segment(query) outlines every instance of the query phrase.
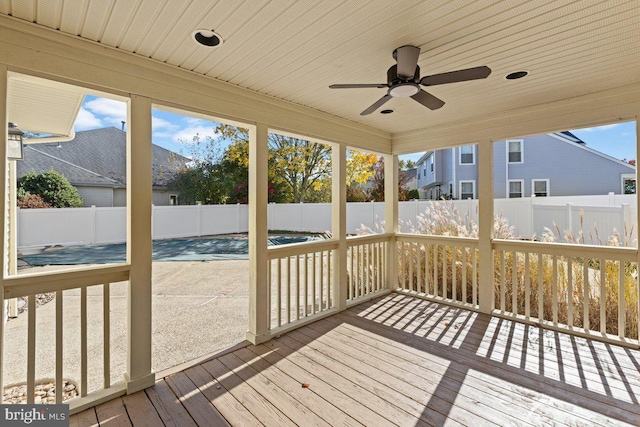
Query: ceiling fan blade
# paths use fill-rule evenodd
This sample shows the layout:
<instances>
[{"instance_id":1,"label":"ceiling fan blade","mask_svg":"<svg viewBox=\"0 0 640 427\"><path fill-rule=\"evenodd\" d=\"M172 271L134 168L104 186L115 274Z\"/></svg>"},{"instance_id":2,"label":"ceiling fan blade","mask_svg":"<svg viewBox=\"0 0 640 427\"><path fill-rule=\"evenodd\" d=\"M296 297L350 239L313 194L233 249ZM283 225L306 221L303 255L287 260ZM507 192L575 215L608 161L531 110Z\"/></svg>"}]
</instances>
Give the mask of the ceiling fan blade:
<instances>
[{"instance_id":1,"label":"ceiling fan blade","mask_svg":"<svg viewBox=\"0 0 640 427\"><path fill-rule=\"evenodd\" d=\"M410 97L429 109L434 110L441 108L445 103L445 102L423 90L422 90L414 95Z\"/></svg>"},{"instance_id":2,"label":"ceiling fan blade","mask_svg":"<svg viewBox=\"0 0 640 427\"><path fill-rule=\"evenodd\" d=\"M381 98L361 113L362 116L370 114L376 110L393 97L387 94Z\"/></svg>"},{"instance_id":3,"label":"ceiling fan blade","mask_svg":"<svg viewBox=\"0 0 640 427\"><path fill-rule=\"evenodd\" d=\"M361 88L388 88L387 84L334 84L329 86L329 88L334 89L340 89Z\"/></svg>"},{"instance_id":4,"label":"ceiling fan blade","mask_svg":"<svg viewBox=\"0 0 640 427\"><path fill-rule=\"evenodd\" d=\"M491 69L485 65L480 67L477 67L449 72L427 76L423 77L420 82L421 85L428 86L460 82L472 80L483 79L487 77L491 74Z\"/></svg>"},{"instance_id":5,"label":"ceiling fan blade","mask_svg":"<svg viewBox=\"0 0 640 427\"><path fill-rule=\"evenodd\" d=\"M403 46L396 49L397 68L397 72L398 76L407 79L413 78L415 74L419 55L420 53L420 48L413 46Z\"/></svg>"}]
</instances>

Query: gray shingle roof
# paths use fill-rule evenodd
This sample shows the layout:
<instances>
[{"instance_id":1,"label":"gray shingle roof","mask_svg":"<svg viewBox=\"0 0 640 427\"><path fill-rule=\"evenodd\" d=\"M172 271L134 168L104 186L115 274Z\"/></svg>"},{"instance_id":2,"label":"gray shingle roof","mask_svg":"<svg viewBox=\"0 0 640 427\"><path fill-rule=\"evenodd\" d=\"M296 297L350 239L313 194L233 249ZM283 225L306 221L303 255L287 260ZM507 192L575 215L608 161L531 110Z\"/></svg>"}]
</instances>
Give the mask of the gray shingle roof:
<instances>
[{"instance_id":1,"label":"gray shingle roof","mask_svg":"<svg viewBox=\"0 0 640 427\"><path fill-rule=\"evenodd\" d=\"M28 145L24 147L24 160L17 162L17 176L21 177L31 172L38 173L48 172L54 170L65 176L72 185L97 186L103 186L115 188L124 187L121 183L63 160L57 158L43 152L32 146Z\"/></svg>"},{"instance_id":2,"label":"gray shingle roof","mask_svg":"<svg viewBox=\"0 0 640 427\"><path fill-rule=\"evenodd\" d=\"M50 156L59 159L108 178L126 186L126 133L114 127L77 132L73 140L60 143L59 147L55 144L47 144L37 145L37 150ZM189 159L154 144L152 148L153 162L153 187L165 187L177 171L186 165Z\"/></svg>"}]
</instances>

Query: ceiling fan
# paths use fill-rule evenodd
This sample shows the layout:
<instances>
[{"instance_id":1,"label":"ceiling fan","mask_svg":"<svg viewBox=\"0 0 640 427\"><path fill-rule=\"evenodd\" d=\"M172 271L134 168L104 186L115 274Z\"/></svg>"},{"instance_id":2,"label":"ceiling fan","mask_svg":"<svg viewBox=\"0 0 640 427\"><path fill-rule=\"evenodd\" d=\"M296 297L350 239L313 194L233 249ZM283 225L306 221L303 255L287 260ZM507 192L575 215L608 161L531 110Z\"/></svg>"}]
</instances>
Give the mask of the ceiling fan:
<instances>
[{"instance_id":1,"label":"ceiling fan","mask_svg":"<svg viewBox=\"0 0 640 427\"><path fill-rule=\"evenodd\" d=\"M420 52L420 48L414 46L406 45L393 50L393 58L397 61L397 65L390 67L387 72L387 84L338 84L330 85L329 88L334 89L368 88L387 88L387 94L359 114L364 116L372 113L392 98L397 97L410 97L427 108L434 110L441 108L445 102L423 90L420 86L431 86L487 78L492 70L486 66L477 67L432 75L420 78L420 68L417 63Z\"/></svg>"}]
</instances>

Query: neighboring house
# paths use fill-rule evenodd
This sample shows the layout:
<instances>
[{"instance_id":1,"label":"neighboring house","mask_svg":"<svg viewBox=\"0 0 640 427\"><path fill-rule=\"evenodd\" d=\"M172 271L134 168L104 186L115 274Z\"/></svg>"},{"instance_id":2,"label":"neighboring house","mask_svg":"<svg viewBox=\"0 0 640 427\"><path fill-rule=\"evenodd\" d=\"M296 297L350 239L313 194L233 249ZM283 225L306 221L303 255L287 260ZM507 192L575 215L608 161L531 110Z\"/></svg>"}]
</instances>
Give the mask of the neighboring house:
<instances>
[{"instance_id":1,"label":"neighboring house","mask_svg":"<svg viewBox=\"0 0 640 427\"><path fill-rule=\"evenodd\" d=\"M405 176L405 184L408 189L409 190L413 190L418 188L417 172L417 168L412 169L405 170L400 172L404 172Z\"/></svg>"},{"instance_id":2,"label":"neighboring house","mask_svg":"<svg viewBox=\"0 0 640 427\"><path fill-rule=\"evenodd\" d=\"M78 190L86 206L94 205L98 207L126 205L126 133L114 127L77 132L74 139L58 144L27 144L24 148L24 160L17 162L18 178L30 172L40 173L54 170L65 176ZM153 160L152 169L153 201L155 205L167 205L178 204L178 192L168 190L167 186L175 174L188 163L190 159L153 144L152 150Z\"/></svg>"},{"instance_id":3,"label":"neighboring house","mask_svg":"<svg viewBox=\"0 0 640 427\"><path fill-rule=\"evenodd\" d=\"M635 166L587 147L585 142L569 132L561 132L495 142L493 146L494 158L494 198L507 198L581 195L593 195L613 193L625 194L625 183L635 182ZM477 198L478 192L477 185L478 167L476 145L471 145L427 152L417 161L418 177L418 186L421 198L428 199L450 198L457 199ZM627 185L627 190L636 187Z\"/></svg>"}]
</instances>

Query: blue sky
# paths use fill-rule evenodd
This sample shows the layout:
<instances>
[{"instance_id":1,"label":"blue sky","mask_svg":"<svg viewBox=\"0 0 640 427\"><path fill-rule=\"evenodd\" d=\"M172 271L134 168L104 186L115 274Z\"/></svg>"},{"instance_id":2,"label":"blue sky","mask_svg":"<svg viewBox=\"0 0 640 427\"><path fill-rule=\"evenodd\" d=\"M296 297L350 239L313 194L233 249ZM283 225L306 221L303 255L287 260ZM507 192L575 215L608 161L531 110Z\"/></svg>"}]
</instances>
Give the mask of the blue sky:
<instances>
[{"instance_id":1,"label":"blue sky","mask_svg":"<svg viewBox=\"0 0 640 427\"><path fill-rule=\"evenodd\" d=\"M173 151L184 154L189 154L188 145L195 135L206 136L213 136L214 123L203 119L154 110L153 115L153 143ZM609 155L617 159L635 159L635 122L626 122L570 131L586 142L588 147ZM87 96L75 124L75 130L78 131L113 126L121 129L122 121L126 121L126 107L125 103L109 99ZM402 159L418 160L424 152L401 156Z\"/></svg>"}]
</instances>

